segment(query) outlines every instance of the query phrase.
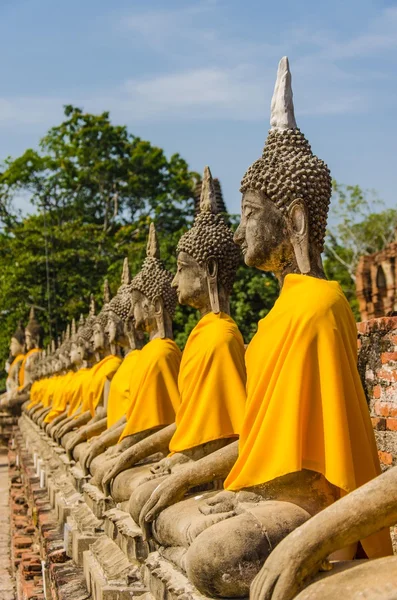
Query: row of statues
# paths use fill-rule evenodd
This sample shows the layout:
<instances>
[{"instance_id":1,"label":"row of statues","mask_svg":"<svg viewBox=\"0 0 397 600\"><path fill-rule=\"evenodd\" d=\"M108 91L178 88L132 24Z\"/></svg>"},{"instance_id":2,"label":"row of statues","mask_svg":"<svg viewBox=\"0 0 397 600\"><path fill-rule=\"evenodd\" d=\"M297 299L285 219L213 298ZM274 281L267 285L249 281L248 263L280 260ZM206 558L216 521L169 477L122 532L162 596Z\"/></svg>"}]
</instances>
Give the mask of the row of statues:
<instances>
[{"instance_id":1,"label":"row of statues","mask_svg":"<svg viewBox=\"0 0 397 600\"><path fill-rule=\"evenodd\" d=\"M271 111L271 128L261 157L249 168L242 181L241 221L235 235L217 212L215 188L209 168L204 171L199 214L177 245L177 274L171 274L162 264L154 224L150 226L146 257L139 272L132 278L125 260L120 288L112 299L105 284L104 303L98 315L92 302L88 317L69 327L59 347L37 354L24 389L30 388L30 399L23 405L26 414L64 447L68 455L103 493L125 508L141 528L143 537L162 546L167 559L185 573L200 592L211 597L246 597L252 584L253 598L291 599L335 550L337 559L351 559L360 552L370 558L387 557L393 553L387 527L397 516L380 510L384 518L360 528L343 510L355 505L354 495L365 489L376 490L390 474L381 475L373 429L357 368L357 334L353 315L338 283L326 279L321 261L331 189L330 173L325 163L316 157L295 122L288 59L280 61ZM257 332L245 350L243 337L230 314L230 297L241 251L248 266L275 273L282 291L271 312L259 322ZM173 341L173 317L177 302L194 307L201 315L182 352ZM319 550L313 541L316 520L328 535ZM304 554L300 539L310 540L311 552ZM13 355L21 354L14 341L22 338L13 335ZM10 397L22 394L18 380ZM341 534L333 537L332 517ZM340 526L344 518L354 532ZM40 341L37 332L33 337L36 350Z\"/></svg>"}]
</instances>

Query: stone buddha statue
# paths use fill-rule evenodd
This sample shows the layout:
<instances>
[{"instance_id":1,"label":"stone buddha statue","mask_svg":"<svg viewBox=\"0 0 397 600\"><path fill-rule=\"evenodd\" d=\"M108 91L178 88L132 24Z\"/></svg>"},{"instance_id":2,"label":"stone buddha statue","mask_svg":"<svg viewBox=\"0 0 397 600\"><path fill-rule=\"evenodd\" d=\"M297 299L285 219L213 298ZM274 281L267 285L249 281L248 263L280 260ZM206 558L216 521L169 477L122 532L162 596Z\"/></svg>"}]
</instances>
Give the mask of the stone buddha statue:
<instances>
[{"instance_id":1,"label":"stone buddha statue","mask_svg":"<svg viewBox=\"0 0 397 600\"><path fill-rule=\"evenodd\" d=\"M23 385L23 381L20 375L21 367L23 362L25 349L25 333L20 320L18 326L11 338L10 345L10 353L11 361L6 382L7 396L14 391L14 390Z\"/></svg>"},{"instance_id":2,"label":"stone buddha statue","mask_svg":"<svg viewBox=\"0 0 397 600\"><path fill-rule=\"evenodd\" d=\"M234 239L241 247L247 265L276 274L282 291L274 307L262 321L246 352L247 384L247 403L239 440L193 463L187 463L155 489L139 515L143 530L151 521L156 539L164 546L184 542L184 552L180 553L178 563L199 591L209 596L232 597L247 596L250 584L276 544L291 531L338 499L376 476L380 471L375 440L357 367L357 336L354 318L338 283L326 280L321 261L331 190L330 173L324 162L316 157L295 122L288 59L280 61L271 113L271 128L261 157L249 168L242 181L242 217ZM225 491L210 498L194 497L173 506L189 490L218 478L224 479ZM388 555L391 550L389 533L385 531L360 543L369 557ZM345 557L353 557L355 550L354 546L345 550ZM180 529L188 530L190 541L178 534Z\"/></svg>"},{"instance_id":3,"label":"stone buddha statue","mask_svg":"<svg viewBox=\"0 0 397 600\"><path fill-rule=\"evenodd\" d=\"M90 306L90 310L86 320L81 315L77 329L74 321L72 321L72 332L70 358L72 364L77 373L73 381L73 387L68 402L68 417L53 429L53 434L58 441L62 440L62 444L66 444L67 440L71 437L70 433L74 430L87 423L92 417L89 410L82 411L84 398L86 398L89 390L89 386L91 382L91 369L95 363L95 355L92 344L93 328L95 320L95 303L91 297ZM63 438L68 433L68 438Z\"/></svg>"},{"instance_id":4,"label":"stone buddha statue","mask_svg":"<svg viewBox=\"0 0 397 600\"><path fill-rule=\"evenodd\" d=\"M136 330L133 317L131 296L129 292L130 276L127 258L123 266L122 283L117 294L110 303L106 318L106 333L114 353L123 351L125 356L119 368L111 381L107 399L105 428L102 434L91 442L84 453L80 458L80 464L85 474L89 474L89 468L93 459L100 455L112 446L116 445L123 431L127 421L126 416L130 403L130 394L131 382L136 375L135 371L141 348L144 344L144 332Z\"/></svg>"},{"instance_id":5,"label":"stone buddha statue","mask_svg":"<svg viewBox=\"0 0 397 600\"><path fill-rule=\"evenodd\" d=\"M334 552L375 534L386 527L393 526L397 521L397 467L394 467L336 502L313 517L287 536L272 553L251 585L250 597L254 600L332 600L342 595L348 598L378 598L384 600L393 600L396 594L397 584L397 556L389 556L372 560L330 563L327 558Z\"/></svg>"},{"instance_id":6,"label":"stone buddha statue","mask_svg":"<svg viewBox=\"0 0 397 600\"><path fill-rule=\"evenodd\" d=\"M169 473L190 461L195 461L237 440L243 420L246 397L245 389L246 377L244 361L244 342L236 324L230 317L229 299L240 258L240 251L233 241L233 234L221 215L216 214L216 194L210 170L206 167L203 177L200 210L190 230L180 238L177 249L177 271L172 284L177 291L179 302L196 308L200 314L200 320L189 336L183 353L178 382L181 403L176 415L175 424L137 444L122 457L125 468L132 466L155 451L172 453L152 467L154 477L138 487L130 497L129 510L134 519L139 520L140 510L161 478L167 479Z\"/></svg>"},{"instance_id":7,"label":"stone buddha statue","mask_svg":"<svg viewBox=\"0 0 397 600\"><path fill-rule=\"evenodd\" d=\"M149 336L149 341L140 352L135 373L130 382L128 410L126 416L126 423L121 434L118 444L93 460L89 467L94 475L93 483L100 485L104 474L124 451L154 432L163 429L175 421L175 412L179 405L179 394L177 384L181 353L173 340L172 319L176 304L176 292L171 286L172 274L166 270L160 259L160 250L153 222L150 226L147 248L147 256L140 271L133 279L129 287L129 298L124 298L125 303L130 302L130 311L133 316L136 331L146 332Z\"/></svg>"},{"instance_id":8,"label":"stone buddha statue","mask_svg":"<svg viewBox=\"0 0 397 600\"><path fill-rule=\"evenodd\" d=\"M30 310L28 323L25 329L25 338L26 352L20 366L18 376L20 381L18 386L16 386L9 396L9 404L23 404L29 397L29 391L33 381L32 373L34 372L36 362L40 356L43 334L43 330L36 318L33 305Z\"/></svg>"},{"instance_id":9,"label":"stone buddha statue","mask_svg":"<svg viewBox=\"0 0 397 600\"><path fill-rule=\"evenodd\" d=\"M111 383L122 362L121 353L123 348L126 351L130 350L129 341L124 329L124 324L130 311L130 299L126 291L130 283L130 275L127 257L123 264L121 284L115 297L110 300L110 291L105 281L104 297L105 303L102 310L96 319L93 328L93 339L94 351L104 357L94 368L94 377L105 384L102 389L103 396L100 414L93 414L99 400L92 402L91 411L93 418L88 424L80 429L67 445L67 450L71 458L74 449L77 445L87 441L93 436L97 436L105 432L108 426L107 412ZM81 447L75 458L80 458L85 449ZM87 405L90 398L88 394ZM95 397L98 398L98 392Z\"/></svg>"}]
</instances>

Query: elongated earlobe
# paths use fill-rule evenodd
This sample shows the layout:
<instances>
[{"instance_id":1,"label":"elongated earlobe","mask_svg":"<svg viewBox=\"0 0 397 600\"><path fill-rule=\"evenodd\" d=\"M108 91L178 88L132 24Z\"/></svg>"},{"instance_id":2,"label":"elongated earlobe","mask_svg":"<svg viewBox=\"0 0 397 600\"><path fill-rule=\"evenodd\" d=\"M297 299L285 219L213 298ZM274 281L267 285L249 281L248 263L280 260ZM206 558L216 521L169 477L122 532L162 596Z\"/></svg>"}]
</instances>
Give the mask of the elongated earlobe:
<instances>
[{"instance_id":1,"label":"elongated earlobe","mask_svg":"<svg viewBox=\"0 0 397 600\"><path fill-rule=\"evenodd\" d=\"M300 199L295 199L288 209L288 219L290 234L290 240L294 249L295 256L298 267L302 274L307 274L311 271L311 267L309 249L309 242L308 219L307 211L304 202Z\"/></svg>"},{"instance_id":2,"label":"elongated earlobe","mask_svg":"<svg viewBox=\"0 0 397 600\"><path fill-rule=\"evenodd\" d=\"M165 330L164 315L164 307L162 298L159 296L154 299L153 303L155 310L155 315L157 326L161 339L164 339L166 336Z\"/></svg>"},{"instance_id":3,"label":"elongated earlobe","mask_svg":"<svg viewBox=\"0 0 397 600\"><path fill-rule=\"evenodd\" d=\"M209 257L207 260L207 265L206 269L207 273L207 278L211 308L212 312L216 314L220 312L219 294L218 285L218 264L217 260L213 257Z\"/></svg>"}]
</instances>

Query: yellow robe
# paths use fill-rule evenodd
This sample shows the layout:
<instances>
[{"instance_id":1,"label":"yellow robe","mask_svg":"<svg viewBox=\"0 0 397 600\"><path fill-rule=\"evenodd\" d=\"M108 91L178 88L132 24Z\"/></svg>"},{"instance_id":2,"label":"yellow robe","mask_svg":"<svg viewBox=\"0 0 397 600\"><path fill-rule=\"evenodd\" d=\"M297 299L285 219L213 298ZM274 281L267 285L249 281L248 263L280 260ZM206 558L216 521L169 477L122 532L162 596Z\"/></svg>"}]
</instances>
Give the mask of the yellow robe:
<instances>
[{"instance_id":1,"label":"yellow robe","mask_svg":"<svg viewBox=\"0 0 397 600\"><path fill-rule=\"evenodd\" d=\"M47 423L51 423L54 419L65 411L68 401L68 396L70 392L70 387L72 383L73 378L77 373L70 371L64 375L59 377L57 386L53 396L52 408L50 412L44 420Z\"/></svg>"},{"instance_id":2,"label":"yellow robe","mask_svg":"<svg viewBox=\"0 0 397 600\"><path fill-rule=\"evenodd\" d=\"M246 373L244 361L244 342L238 327L231 317L224 313L217 314L209 313L200 320L189 336L183 353L178 381L181 403L176 416L177 429L170 443L170 452L180 452L214 440L238 436L243 421L246 397Z\"/></svg>"},{"instance_id":3,"label":"yellow robe","mask_svg":"<svg viewBox=\"0 0 397 600\"><path fill-rule=\"evenodd\" d=\"M41 349L35 348L33 348L26 353L22 362L22 363L19 374L19 380L20 384L18 389L20 390L24 387L25 383L25 371L28 360L32 355L38 352L41 352Z\"/></svg>"},{"instance_id":4,"label":"yellow robe","mask_svg":"<svg viewBox=\"0 0 397 600\"><path fill-rule=\"evenodd\" d=\"M30 390L30 402L27 408L29 409L38 404L41 403L42 397L43 396L48 379L47 378L33 382L32 386Z\"/></svg>"},{"instance_id":5,"label":"yellow robe","mask_svg":"<svg viewBox=\"0 0 397 600\"><path fill-rule=\"evenodd\" d=\"M14 359L10 366L10 367L6 383L11 383L13 379L15 369L17 369L19 364L23 362L25 354L18 354ZM22 364L20 370L19 368L18 379L18 387L24 384L21 376L22 368Z\"/></svg>"},{"instance_id":6,"label":"yellow robe","mask_svg":"<svg viewBox=\"0 0 397 600\"><path fill-rule=\"evenodd\" d=\"M68 417L73 415L80 407L83 401L83 399L88 390L89 385L91 380L91 368L80 368L75 374L75 376L71 382L68 400L69 407L68 410Z\"/></svg>"},{"instance_id":7,"label":"yellow robe","mask_svg":"<svg viewBox=\"0 0 397 600\"><path fill-rule=\"evenodd\" d=\"M122 418L126 414L129 407L130 395L131 379L136 376L135 370L138 363L141 351L137 349L130 352L124 359L114 376L111 382L107 403L107 427L109 428Z\"/></svg>"},{"instance_id":8,"label":"yellow robe","mask_svg":"<svg viewBox=\"0 0 397 600\"><path fill-rule=\"evenodd\" d=\"M141 351L136 376L131 379L129 407L126 415L128 420L119 441L130 435L160 426L168 425L174 422L176 413L180 402L177 382L181 358L181 353L175 342L169 339L153 339Z\"/></svg>"},{"instance_id":9,"label":"yellow robe","mask_svg":"<svg viewBox=\"0 0 397 600\"><path fill-rule=\"evenodd\" d=\"M109 355L93 366L90 371L91 381L83 399L82 408L82 412L90 411L92 416L95 417L95 410L101 398L106 380L111 380L122 362L120 358L113 355Z\"/></svg>"},{"instance_id":10,"label":"yellow robe","mask_svg":"<svg viewBox=\"0 0 397 600\"><path fill-rule=\"evenodd\" d=\"M343 493L350 492L378 475L380 468L376 445L367 405L357 368L357 329L350 307L338 283L301 275L291 274L286 276L280 296L269 314L259 322L259 327L246 352L247 382L247 408L240 438L239 457L225 482L225 489L238 490L267 482L286 474L305 469L321 473ZM386 531L362 541L366 553L372 557L388 554L391 550L390 537Z\"/></svg>"}]
</instances>

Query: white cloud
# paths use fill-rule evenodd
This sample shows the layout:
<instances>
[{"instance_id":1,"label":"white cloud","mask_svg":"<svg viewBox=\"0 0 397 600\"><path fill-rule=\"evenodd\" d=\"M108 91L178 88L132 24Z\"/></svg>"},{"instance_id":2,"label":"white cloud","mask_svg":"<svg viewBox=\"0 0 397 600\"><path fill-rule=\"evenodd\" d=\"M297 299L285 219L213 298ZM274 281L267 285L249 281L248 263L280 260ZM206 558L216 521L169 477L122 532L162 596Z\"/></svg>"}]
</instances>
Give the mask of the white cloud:
<instances>
[{"instance_id":1,"label":"white cloud","mask_svg":"<svg viewBox=\"0 0 397 600\"><path fill-rule=\"evenodd\" d=\"M320 115L348 114L369 110L374 102L387 101L384 94L381 99L374 83L388 77L387 70L371 71L362 64L360 69L354 69L355 61L367 56L387 56L397 45L397 8L388 8L379 13L379 17L368 25L367 30L339 40L333 31L299 26L286 27L273 44L243 39L227 34L227 27L215 27L217 0L208 0L200 3L191 4L180 10L146 10L127 15L118 26L132 36L139 36L139 43L161 54L163 62L159 62L156 71L143 76L128 76L110 91L106 89L71 91L68 98L26 96L0 99L0 128L15 126L31 128L45 127L58 122L62 114L62 106L65 102L79 105L90 111L110 110L114 120L131 123L206 119L257 120L264 122L268 119L270 102L277 68L277 60L284 54L290 54L297 116L301 114Z\"/></svg>"}]
</instances>

